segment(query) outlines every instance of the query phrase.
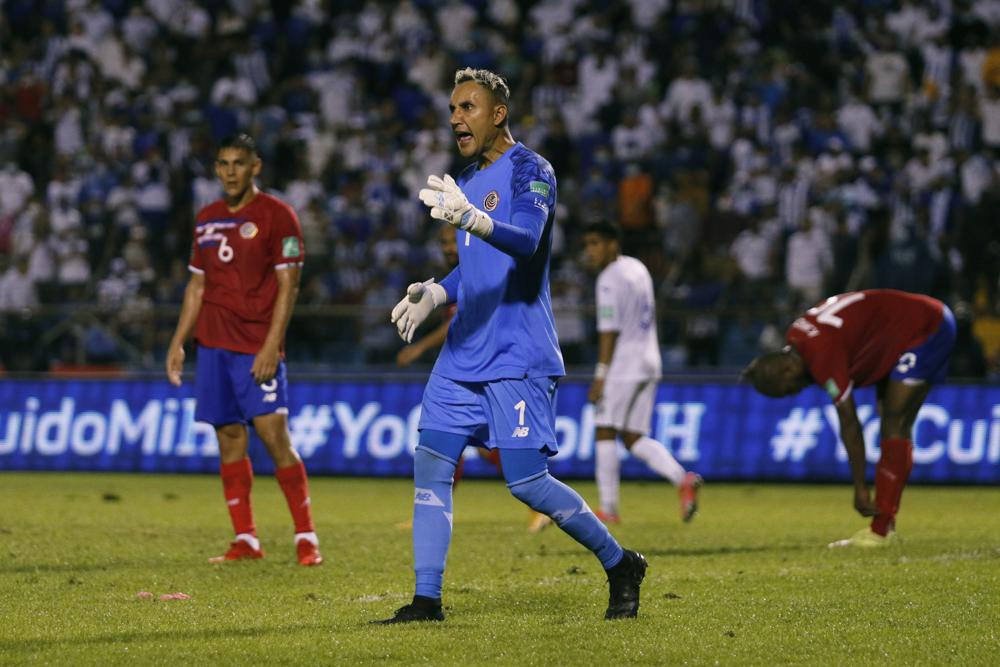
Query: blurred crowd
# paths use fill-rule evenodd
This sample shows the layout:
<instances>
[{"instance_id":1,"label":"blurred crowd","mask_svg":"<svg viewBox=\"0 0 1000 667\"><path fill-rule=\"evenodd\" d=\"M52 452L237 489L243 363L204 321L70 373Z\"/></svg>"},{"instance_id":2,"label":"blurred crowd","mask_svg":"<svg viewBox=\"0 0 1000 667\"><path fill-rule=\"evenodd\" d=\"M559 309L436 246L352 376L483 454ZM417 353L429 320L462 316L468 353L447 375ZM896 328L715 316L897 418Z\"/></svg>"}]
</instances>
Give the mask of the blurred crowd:
<instances>
[{"instance_id":1,"label":"blurred crowd","mask_svg":"<svg viewBox=\"0 0 1000 667\"><path fill-rule=\"evenodd\" d=\"M581 270L579 228L594 217L616 220L625 230L625 251L641 258L651 270L659 294L660 336L668 368L736 366L776 344L796 312L829 294L851 289L889 287L931 294L953 305L961 327L952 374L980 378L1000 368L1000 0L538 0L302 0L291 2L256 0L0 0L0 307L5 367L21 369L84 363L156 364L170 334L184 287L194 213L220 194L212 172L215 141L242 128L255 135L265 164L260 185L291 203L301 218L308 256L289 348L290 359L344 365L389 362L400 345L385 316L409 282L445 271L432 224L415 195L428 174L461 169L446 118L455 68L469 66L496 69L512 84L512 134L551 161L560 184L553 270L553 299L567 362L586 363L592 355L591 278Z\"/></svg>"}]
</instances>

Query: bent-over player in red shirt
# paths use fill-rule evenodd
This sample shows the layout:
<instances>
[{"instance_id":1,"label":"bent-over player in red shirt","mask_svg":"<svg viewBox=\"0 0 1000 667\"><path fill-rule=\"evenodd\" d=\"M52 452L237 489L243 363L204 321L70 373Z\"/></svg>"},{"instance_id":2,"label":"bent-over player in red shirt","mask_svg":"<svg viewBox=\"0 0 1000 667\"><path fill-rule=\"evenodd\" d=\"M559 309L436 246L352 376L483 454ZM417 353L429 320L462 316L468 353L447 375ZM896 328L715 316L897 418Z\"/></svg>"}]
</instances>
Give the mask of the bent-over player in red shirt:
<instances>
[{"instance_id":1,"label":"bent-over player in red shirt","mask_svg":"<svg viewBox=\"0 0 1000 667\"><path fill-rule=\"evenodd\" d=\"M185 354L183 344L193 332L197 342L196 419L213 425L218 438L224 494L236 536L226 554L209 559L216 562L264 557L256 532L250 499L253 474L248 456L248 422L252 424L275 464L275 473L294 520L297 557L301 565L319 565L322 561L312 519L306 469L291 443L288 427L287 380L283 358L285 333L296 298L305 253L300 225L293 209L278 199L259 190L254 181L262 167L253 138L241 133L222 140L214 166L225 196L198 212L189 268L191 274L177 326L169 347L165 370L171 383L180 387Z\"/></svg>"},{"instance_id":2,"label":"bent-over player in red shirt","mask_svg":"<svg viewBox=\"0 0 1000 667\"><path fill-rule=\"evenodd\" d=\"M841 438L847 452L855 490L854 507L862 516L873 517L870 525L850 538L831 543L830 547L850 546L868 547L887 545L893 541L895 520L904 486L912 468L912 427L932 384L944 381L955 338L955 322L949 307L930 297L893 290L868 290L835 295L814 307L793 322L786 335L788 345L781 350L757 357L743 373L759 393L775 398L797 393L812 383L820 385L834 401L839 418ZM881 420L880 440L881 456L876 466L874 504L865 481L865 443L852 392L854 388L875 384L877 392L877 405Z\"/></svg>"}]
</instances>

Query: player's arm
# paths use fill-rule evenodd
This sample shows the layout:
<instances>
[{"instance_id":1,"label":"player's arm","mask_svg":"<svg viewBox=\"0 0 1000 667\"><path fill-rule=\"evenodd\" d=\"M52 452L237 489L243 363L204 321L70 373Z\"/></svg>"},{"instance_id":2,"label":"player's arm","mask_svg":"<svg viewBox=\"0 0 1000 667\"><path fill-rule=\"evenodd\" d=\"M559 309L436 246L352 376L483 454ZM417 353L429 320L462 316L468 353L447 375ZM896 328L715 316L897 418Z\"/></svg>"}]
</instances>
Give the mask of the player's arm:
<instances>
[{"instance_id":1,"label":"player's arm","mask_svg":"<svg viewBox=\"0 0 1000 667\"><path fill-rule=\"evenodd\" d=\"M250 372L258 384L270 381L276 374L280 360L280 350L299 290L301 271L301 265L289 264L283 267L275 269L278 287L271 322L264 343L256 355Z\"/></svg>"},{"instance_id":2,"label":"player's arm","mask_svg":"<svg viewBox=\"0 0 1000 667\"><path fill-rule=\"evenodd\" d=\"M166 363L166 370L169 381L175 386L180 386L185 355L184 348L184 343L192 334L202 305L204 290L204 273L192 272L184 293L183 302L178 322L168 348Z\"/></svg>"},{"instance_id":3,"label":"player's arm","mask_svg":"<svg viewBox=\"0 0 1000 667\"><path fill-rule=\"evenodd\" d=\"M599 402L603 396L605 381L612 359L619 332L615 331L601 331L598 335L598 360L595 369L594 377L588 393L588 400L593 403Z\"/></svg>"},{"instance_id":4,"label":"player's arm","mask_svg":"<svg viewBox=\"0 0 1000 667\"><path fill-rule=\"evenodd\" d=\"M434 277L422 283L413 283L408 286L406 294L391 311L390 320L396 327L399 335L406 343L411 343L416 330L438 306L456 302L461 280L460 266L456 266L440 283L435 283Z\"/></svg>"},{"instance_id":5,"label":"player's arm","mask_svg":"<svg viewBox=\"0 0 1000 667\"><path fill-rule=\"evenodd\" d=\"M440 219L489 243L503 252L517 259L529 259L536 251L548 216L549 208L547 201L529 191L515 198L511 208L511 223L506 223L492 219L489 215L473 206L451 176L446 174L443 178L431 175L428 179L428 187L420 191L420 199L431 208L430 213L433 218Z\"/></svg>"},{"instance_id":6,"label":"player's arm","mask_svg":"<svg viewBox=\"0 0 1000 667\"><path fill-rule=\"evenodd\" d=\"M396 362L398 367L408 367L415 361L428 351L441 347L445 342L452 317L449 315L444 321L428 334L419 340L402 348L397 355Z\"/></svg>"},{"instance_id":7,"label":"player's arm","mask_svg":"<svg viewBox=\"0 0 1000 667\"><path fill-rule=\"evenodd\" d=\"M593 403L599 402L603 396L603 391L606 377L613 359L614 351L621 328L621 323L619 315L617 291L614 283L605 272L598 277L595 290L596 312L596 327L598 334L598 361L596 365L594 377L588 393L588 399Z\"/></svg>"},{"instance_id":8,"label":"player's arm","mask_svg":"<svg viewBox=\"0 0 1000 667\"><path fill-rule=\"evenodd\" d=\"M515 200L512 206L511 223L505 223L498 221L493 221L493 233L486 241L503 252L518 259L528 259L534 254L538 247L548 214L548 208L541 208L533 203L524 201L524 197Z\"/></svg>"},{"instance_id":9,"label":"player's arm","mask_svg":"<svg viewBox=\"0 0 1000 667\"><path fill-rule=\"evenodd\" d=\"M847 453L854 487L854 507L863 516L869 517L878 514L878 509L871 501L870 492L865 480L866 468L866 460L865 445L862 427L857 415L853 394L849 394L836 404L840 425L840 435Z\"/></svg>"}]
</instances>

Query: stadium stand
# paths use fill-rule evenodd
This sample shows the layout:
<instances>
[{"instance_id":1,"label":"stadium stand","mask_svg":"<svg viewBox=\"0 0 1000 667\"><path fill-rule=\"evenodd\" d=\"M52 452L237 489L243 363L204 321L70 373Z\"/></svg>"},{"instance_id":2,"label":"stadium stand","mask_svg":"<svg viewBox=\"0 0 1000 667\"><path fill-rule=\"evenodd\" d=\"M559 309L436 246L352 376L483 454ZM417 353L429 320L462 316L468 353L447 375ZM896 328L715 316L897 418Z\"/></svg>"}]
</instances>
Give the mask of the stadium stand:
<instances>
[{"instance_id":1,"label":"stadium stand","mask_svg":"<svg viewBox=\"0 0 1000 667\"><path fill-rule=\"evenodd\" d=\"M448 0L267 2L260 0L5 0L0 6L0 361L8 370L40 370L103 364L157 368L182 296L194 212L218 195L212 168L215 141L239 127L252 131L266 160L261 183L297 208L309 254L291 336L290 361L345 368L386 362L400 346L386 315L407 283L443 271L434 228L415 195L427 174L459 169L443 109L456 66L498 69L513 83L514 137L551 159L560 183L553 289L569 364L593 359L592 293L579 261L579 228L597 216L617 220L626 231L625 250L646 262L658 287L661 339L668 368L736 367L778 342L791 314L821 296L851 288L891 287L935 295L953 306L969 344L957 347L955 366L966 376L1000 375L1000 1L982 0L797 2L793 0Z\"/></svg>"}]
</instances>

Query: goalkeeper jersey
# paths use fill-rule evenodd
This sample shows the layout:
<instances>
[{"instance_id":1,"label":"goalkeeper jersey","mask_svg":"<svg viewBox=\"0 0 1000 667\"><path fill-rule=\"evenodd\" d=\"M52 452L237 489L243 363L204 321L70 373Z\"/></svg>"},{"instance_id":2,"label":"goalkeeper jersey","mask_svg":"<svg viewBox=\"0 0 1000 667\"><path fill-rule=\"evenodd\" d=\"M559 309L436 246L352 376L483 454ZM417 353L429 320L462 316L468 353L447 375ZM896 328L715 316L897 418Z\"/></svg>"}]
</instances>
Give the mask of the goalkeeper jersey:
<instances>
[{"instance_id":1,"label":"goalkeeper jersey","mask_svg":"<svg viewBox=\"0 0 1000 667\"><path fill-rule=\"evenodd\" d=\"M472 205L487 213L495 221L518 226L533 227L539 241L535 251L529 258L517 259L465 231L458 231L460 281L457 295L458 309L434 368L435 373L454 380L476 382L529 377L559 377L565 373L552 313L549 282L549 268L556 197L556 180L549 162L518 142L493 163L481 170L474 164L462 172L457 182Z\"/></svg>"}]
</instances>

